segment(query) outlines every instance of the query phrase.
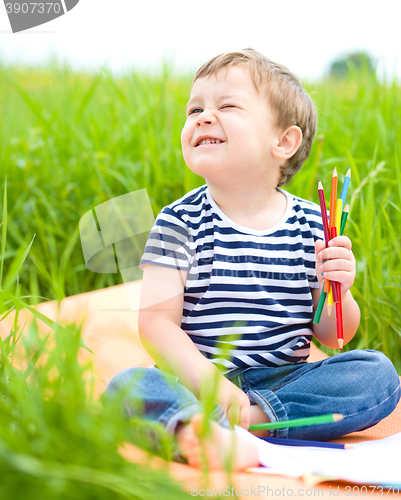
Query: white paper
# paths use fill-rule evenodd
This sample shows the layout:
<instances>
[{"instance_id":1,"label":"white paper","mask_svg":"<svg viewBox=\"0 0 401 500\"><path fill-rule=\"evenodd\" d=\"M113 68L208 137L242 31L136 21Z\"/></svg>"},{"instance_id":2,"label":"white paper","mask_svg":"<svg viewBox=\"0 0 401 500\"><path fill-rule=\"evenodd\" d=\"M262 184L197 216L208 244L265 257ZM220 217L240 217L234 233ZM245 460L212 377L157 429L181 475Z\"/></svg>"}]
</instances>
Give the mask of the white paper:
<instances>
[{"instance_id":1,"label":"white paper","mask_svg":"<svg viewBox=\"0 0 401 500\"><path fill-rule=\"evenodd\" d=\"M310 473L317 474L356 483L388 485L401 485L401 433L383 439L352 444L354 448L345 450L316 447L288 446L272 444L258 438L242 428L236 427L235 432L251 440L258 446L260 457L260 463L266 467L255 470L269 474L278 474L298 477Z\"/></svg>"}]
</instances>

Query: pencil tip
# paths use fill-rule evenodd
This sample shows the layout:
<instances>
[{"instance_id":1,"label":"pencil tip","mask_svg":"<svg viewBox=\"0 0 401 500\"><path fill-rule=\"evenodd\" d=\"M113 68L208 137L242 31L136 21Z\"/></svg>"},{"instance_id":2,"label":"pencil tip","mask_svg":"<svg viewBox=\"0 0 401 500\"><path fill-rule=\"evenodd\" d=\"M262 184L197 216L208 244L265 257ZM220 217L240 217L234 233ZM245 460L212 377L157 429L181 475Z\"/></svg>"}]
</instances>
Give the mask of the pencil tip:
<instances>
[{"instance_id":1,"label":"pencil tip","mask_svg":"<svg viewBox=\"0 0 401 500\"><path fill-rule=\"evenodd\" d=\"M344 444L344 449L354 449L354 446L353 446L349 444Z\"/></svg>"},{"instance_id":2,"label":"pencil tip","mask_svg":"<svg viewBox=\"0 0 401 500\"><path fill-rule=\"evenodd\" d=\"M343 341L344 343L343 339L338 339L338 344L341 351L343 347Z\"/></svg>"},{"instance_id":3,"label":"pencil tip","mask_svg":"<svg viewBox=\"0 0 401 500\"><path fill-rule=\"evenodd\" d=\"M351 179L351 168L349 168L346 174L346 176L350 177Z\"/></svg>"},{"instance_id":4,"label":"pencil tip","mask_svg":"<svg viewBox=\"0 0 401 500\"><path fill-rule=\"evenodd\" d=\"M336 167L334 167L333 176L337 176L337 171Z\"/></svg>"},{"instance_id":5,"label":"pencil tip","mask_svg":"<svg viewBox=\"0 0 401 500\"><path fill-rule=\"evenodd\" d=\"M342 414L338 413L334 413L333 416L333 421L335 422L343 420L343 418L344 418Z\"/></svg>"},{"instance_id":6,"label":"pencil tip","mask_svg":"<svg viewBox=\"0 0 401 500\"><path fill-rule=\"evenodd\" d=\"M318 189L323 189L323 186L321 181L319 181L318 184Z\"/></svg>"},{"instance_id":7,"label":"pencil tip","mask_svg":"<svg viewBox=\"0 0 401 500\"><path fill-rule=\"evenodd\" d=\"M346 204L343 211L345 212L349 212L349 204Z\"/></svg>"}]
</instances>

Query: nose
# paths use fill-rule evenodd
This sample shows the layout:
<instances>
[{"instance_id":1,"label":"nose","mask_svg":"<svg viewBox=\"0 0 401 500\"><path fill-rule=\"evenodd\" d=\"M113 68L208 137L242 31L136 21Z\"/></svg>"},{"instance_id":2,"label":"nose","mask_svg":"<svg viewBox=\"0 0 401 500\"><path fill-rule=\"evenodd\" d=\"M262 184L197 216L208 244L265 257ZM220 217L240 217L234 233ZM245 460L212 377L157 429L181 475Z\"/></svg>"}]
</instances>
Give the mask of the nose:
<instances>
[{"instance_id":1,"label":"nose","mask_svg":"<svg viewBox=\"0 0 401 500\"><path fill-rule=\"evenodd\" d=\"M206 109L197 115L197 125L202 125L211 124L216 122L216 118L212 110L208 109Z\"/></svg>"}]
</instances>

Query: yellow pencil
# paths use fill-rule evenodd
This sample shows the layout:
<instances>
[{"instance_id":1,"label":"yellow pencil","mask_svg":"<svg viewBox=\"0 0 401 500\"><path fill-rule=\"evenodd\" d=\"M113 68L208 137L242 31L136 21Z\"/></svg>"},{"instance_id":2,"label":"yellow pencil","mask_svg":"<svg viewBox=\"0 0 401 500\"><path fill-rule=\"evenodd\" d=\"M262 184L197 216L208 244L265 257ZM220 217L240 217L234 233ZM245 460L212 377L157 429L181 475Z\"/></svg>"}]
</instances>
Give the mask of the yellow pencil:
<instances>
[{"instance_id":1,"label":"yellow pencil","mask_svg":"<svg viewBox=\"0 0 401 500\"><path fill-rule=\"evenodd\" d=\"M342 214L342 199L340 198L338 199L337 200L336 206L335 221L335 225L337 229L337 235L340 235L341 220Z\"/></svg>"},{"instance_id":2,"label":"yellow pencil","mask_svg":"<svg viewBox=\"0 0 401 500\"><path fill-rule=\"evenodd\" d=\"M332 315L331 314L332 309L334 301L333 296L333 292L332 283L330 283L330 287L329 292L327 298L327 304L328 316Z\"/></svg>"}]
</instances>

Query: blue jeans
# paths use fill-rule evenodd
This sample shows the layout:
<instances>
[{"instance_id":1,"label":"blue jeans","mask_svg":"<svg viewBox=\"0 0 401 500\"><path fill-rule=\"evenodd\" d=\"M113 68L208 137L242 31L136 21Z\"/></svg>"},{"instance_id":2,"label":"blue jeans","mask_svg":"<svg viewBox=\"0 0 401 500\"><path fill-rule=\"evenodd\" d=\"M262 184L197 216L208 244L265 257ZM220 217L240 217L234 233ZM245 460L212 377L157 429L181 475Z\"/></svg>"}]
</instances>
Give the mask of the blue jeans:
<instances>
[{"instance_id":1,"label":"blue jeans","mask_svg":"<svg viewBox=\"0 0 401 500\"><path fill-rule=\"evenodd\" d=\"M338 422L304 427L286 428L269 432L271 436L303 439L328 440L373 426L394 410L400 398L400 380L392 363L384 354L373 350L356 350L344 352L314 363L305 363L275 367L250 368L233 378L232 382L246 393L251 403L259 405L272 422L335 413L344 414L344 419ZM105 389L105 395L125 389L125 413L127 417L139 416L152 421L161 423L170 433L174 433L178 423L188 421L192 415L201 411L201 404L193 394L179 382L178 378L168 374L156 368L129 368L121 371L114 376ZM225 427L231 427L221 407L216 402L210 417Z\"/></svg>"}]
</instances>

